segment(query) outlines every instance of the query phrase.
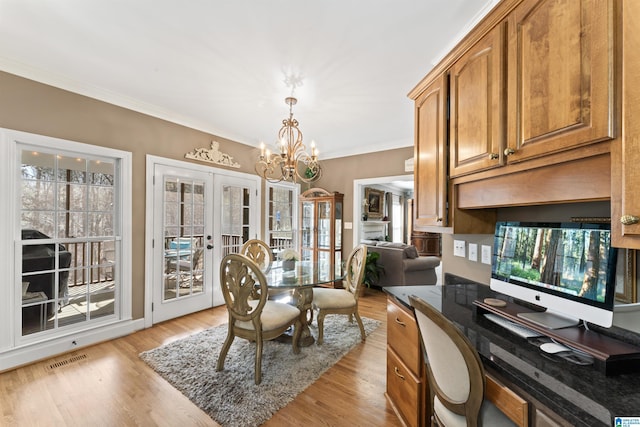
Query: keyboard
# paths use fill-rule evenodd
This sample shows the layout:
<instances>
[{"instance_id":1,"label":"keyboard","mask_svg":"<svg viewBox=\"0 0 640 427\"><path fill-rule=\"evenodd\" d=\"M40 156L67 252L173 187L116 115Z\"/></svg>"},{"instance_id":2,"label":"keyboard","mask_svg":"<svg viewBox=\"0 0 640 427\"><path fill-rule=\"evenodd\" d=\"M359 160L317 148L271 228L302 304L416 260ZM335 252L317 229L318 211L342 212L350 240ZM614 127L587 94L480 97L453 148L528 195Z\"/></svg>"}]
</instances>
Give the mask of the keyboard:
<instances>
[{"instance_id":1,"label":"keyboard","mask_svg":"<svg viewBox=\"0 0 640 427\"><path fill-rule=\"evenodd\" d=\"M485 318L498 325L519 336L523 338L529 338L543 336L543 334L502 317L498 315L490 313L486 313L488 314L484 314Z\"/></svg>"}]
</instances>

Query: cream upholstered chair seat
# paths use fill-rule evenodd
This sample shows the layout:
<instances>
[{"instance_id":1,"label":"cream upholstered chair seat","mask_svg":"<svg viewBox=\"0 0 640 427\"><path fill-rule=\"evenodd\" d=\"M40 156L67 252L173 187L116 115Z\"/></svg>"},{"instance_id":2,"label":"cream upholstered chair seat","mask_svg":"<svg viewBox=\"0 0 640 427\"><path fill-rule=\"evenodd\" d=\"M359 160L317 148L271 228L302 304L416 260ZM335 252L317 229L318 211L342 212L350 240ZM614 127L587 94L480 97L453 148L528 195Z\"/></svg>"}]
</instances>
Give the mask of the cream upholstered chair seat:
<instances>
[{"instance_id":1,"label":"cream upholstered chair seat","mask_svg":"<svg viewBox=\"0 0 640 427\"><path fill-rule=\"evenodd\" d=\"M352 293L344 289L314 288L313 303L316 308L321 310L331 308L341 309L342 308L354 308L356 301Z\"/></svg>"},{"instance_id":2,"label":"cream upholstered chair seat","mask_svg":"<svg viewBox=\"0 0 640 427\"><path fill-rule=\"evenodd\" d=\"M409 300L414 309L423 347L426 354L428 379L433 398L433 420L434 425L450 427L474 426L499 427L516 425L490 402L484 399L485 379L484 368L477 352L466 336L450 321L437 310L421 299L410 295Z\"/></svg>"},{"instance_id":3,"label":"cream upholstered chair seat","mask_svg":"<svg viewBox=\"0 0 640 427\"><path fill-rule=\"evenodd\" d=\"M260 385L262 378L262 372L261 368L262 358L263 341L275 339L294 325L294 333L292 341L293 352L297 354L300 350L298 344L301 333L301 314L299 309L289 305L267 300L268 292L266 277L258 265L242 254L229 254L223 258L220 267L220 281L229 319L227 336L221 350L216 367L217 372L223 370L226 356L236 336L256 343L255 366L255 383Z\"/></svg>"},{"instance_id":4,"label":"cream upholstered chair seat","mask_svg":"<svg viewBox=\"0 0 640 427\"><path fill-rule=\"evenodd\" d=\"M361 333L362 341L365 341L365 333L363 324L360 316L358 312L358 307L359 289L362 285L367 249L366 245L357 245L348 256L345 271L345 276L343 279L344 289L314 288L312 307L318 311L317 319L318 325L318 336L317 343L322 345L324 330L324 319L327 314L339 314L348 315L350 321L355 317Z\"/></svg>"},{"instance_id":5,"label":"cream upholstered chair seat","mask_svg":"<svg viewBox=\"0 0 640 427\"><path fill-rule=\"evenodd\" d=\"M266 332L279 329L286 326L288 328L291 324L291 319L296 316L300 316L300 310L294 306L267 300L262 310L261 319L262 331ZM250 321L236 321L236 327L248 330L254 330L254 324ZM254 300L249 301L249 305L255 309L260 301Z\"/></svg>"}]
</instances>

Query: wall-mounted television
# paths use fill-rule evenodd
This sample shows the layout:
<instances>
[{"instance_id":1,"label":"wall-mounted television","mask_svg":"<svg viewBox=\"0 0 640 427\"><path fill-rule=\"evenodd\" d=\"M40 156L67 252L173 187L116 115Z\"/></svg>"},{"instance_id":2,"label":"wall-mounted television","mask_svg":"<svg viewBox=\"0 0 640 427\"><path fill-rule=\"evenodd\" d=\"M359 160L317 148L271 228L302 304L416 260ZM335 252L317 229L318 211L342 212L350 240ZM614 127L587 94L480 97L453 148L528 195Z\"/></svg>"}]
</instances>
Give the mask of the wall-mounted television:
<instances>
[{"instance_id":1,"label":"wall-mounted television","mask_svg":"<svg viewBox=\"0 0 640 427\"><path fill-rule=\"evenodd\" d=\"M570 223L497 222L495 231L492 264L491 289L541 307L547 310L530 313L518 313L519 316L541 326L551 329L574 326L581 320L605 327L612 326L615 289L615 271L617 250L611 246L610 224Z\"/></svg>"}]
</instances>

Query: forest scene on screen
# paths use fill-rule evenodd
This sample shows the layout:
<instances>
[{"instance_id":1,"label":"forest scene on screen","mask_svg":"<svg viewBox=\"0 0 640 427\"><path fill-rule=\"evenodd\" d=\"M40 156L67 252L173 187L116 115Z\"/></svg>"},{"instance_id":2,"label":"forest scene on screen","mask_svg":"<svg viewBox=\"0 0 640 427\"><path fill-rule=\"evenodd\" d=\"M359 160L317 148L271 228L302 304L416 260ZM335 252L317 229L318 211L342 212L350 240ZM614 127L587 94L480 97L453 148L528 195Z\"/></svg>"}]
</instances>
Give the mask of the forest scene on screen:
<instances>
[{"instance_id":1,"label":"forest scene on screen","mask_svg":"<svg viewBox=\"0 0 640 427\"><path fill-rule=\"evenodd\" d=\"M495 272L501 277L551 289L568 294L601 302L605 300L607 267L609 260L610 234L609 230L524 227L509 225L501 227L500 239L496 242L496 259Z\"/></svg>"}]
</instances>

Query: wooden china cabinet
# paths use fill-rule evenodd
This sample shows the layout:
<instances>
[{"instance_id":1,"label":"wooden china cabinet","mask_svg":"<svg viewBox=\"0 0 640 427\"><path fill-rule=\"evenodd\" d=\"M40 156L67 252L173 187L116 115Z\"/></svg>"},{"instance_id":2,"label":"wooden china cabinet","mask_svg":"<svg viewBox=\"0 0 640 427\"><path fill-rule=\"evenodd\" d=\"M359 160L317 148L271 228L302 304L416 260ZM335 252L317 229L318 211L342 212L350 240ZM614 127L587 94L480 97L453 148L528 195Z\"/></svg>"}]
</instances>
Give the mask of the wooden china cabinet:
<instances>
[{"instance_id":1,"label":"wooden china cabinet","mask_svg":"<svg viewBox=\"0 0 640 427\"><path fill-rule=\"evenodd\" d=\"M319 280L332 281L341 275L342 261L343 201L344 194L336 192L332 193L320 188L311 188L300 195L300 248L301 260L317 263L318 268ZM336 287L341 287L341 282L330 282Z\"/></svg>"}]
</instances>

